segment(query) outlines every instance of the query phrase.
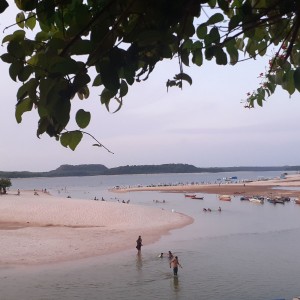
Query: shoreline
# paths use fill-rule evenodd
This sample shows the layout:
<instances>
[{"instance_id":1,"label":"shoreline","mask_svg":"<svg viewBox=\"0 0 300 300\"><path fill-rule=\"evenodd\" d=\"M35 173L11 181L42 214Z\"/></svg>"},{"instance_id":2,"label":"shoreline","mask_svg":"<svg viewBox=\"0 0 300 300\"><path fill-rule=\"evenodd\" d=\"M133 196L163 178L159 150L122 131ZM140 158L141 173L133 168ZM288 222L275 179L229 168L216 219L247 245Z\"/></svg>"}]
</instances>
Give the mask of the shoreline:
<instances>
[{"instance_id":1,"label":"shoreline","mask_svg":"<svg viewBox=\"0 0 300 300\"><path fill-rule=\"evenodd\" d=\"M163 192L186 193L195 193L214 194L219 195L223 194L235 196L238 195L248 196L259 195L267 197L273 197L280 196L300 198L300 174L295 175L289 175L284 179L273 179L261 181L255 181L242 183L210 184L177 185L164 186L136 187L113 189L114 192L124 193L128 192L141 191L154 191ZM299 188L299 190L294 190L284 189L285 187L292 188ZM283 189L274 189L279 187Z\"/></svg>"},{"instance_id":2,"label":"shoreline","mask_svg":"<svg viewBox=\"0 0 300 300\"><path fill-rule=\"evenodd\" d=\"M179 213L139 205L100 201L60 198L38 191L38 195L34 195L34 191L21 191L20 195L13 191L9 191L7 195L0 195L0 214L1 250L0 266L37 265L70 261L100 256L132 249L135 254L135 241L140 234L143 238L144 246L151 244L159 240L163 235L167 235L172 230L186 226L193 223L193 218Z\"/></svg>"},{"instance_id":3,"label":"shoreline","mask_svg":"<svg viewBox=\"0 0 300 300\"><path fill-rule=\"evenodd\" d=\"M115 253L132 249L133 253L136 253L135 244L137 237L141 234L145 246L152 244L171 231L193 223L193 218L179 213L156 208L139 205L105 201L98 201L74 199L53 196L38 190L38 195L34 195L34 191L21 191L21 195L17 195L17 191L10 191L5 195L0 195L0 229L2 240L0 248L1 253L0 262L0 267L39 265L72 261ZM267 197L283 196L300 198L300 175L290 175L285 179L276 179L243 183L225 184L213 184L166 186L134 187L115 190L112 191L122 193L136 191L152 191L182 193L224 194L235 196L248 196L259 195ZM299 190L288 190L283 187L295 187ZM280 187L284 189L273 189Z\"/></svg>"}]
</instances>

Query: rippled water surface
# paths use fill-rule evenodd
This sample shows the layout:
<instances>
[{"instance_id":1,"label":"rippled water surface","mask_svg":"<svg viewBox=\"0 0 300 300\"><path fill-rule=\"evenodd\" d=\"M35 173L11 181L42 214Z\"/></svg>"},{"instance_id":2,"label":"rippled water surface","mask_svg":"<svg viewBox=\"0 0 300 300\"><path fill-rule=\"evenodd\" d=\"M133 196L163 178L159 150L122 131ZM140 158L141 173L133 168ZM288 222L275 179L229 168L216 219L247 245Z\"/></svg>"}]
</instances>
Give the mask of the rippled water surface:
<instances>
[{"instance_id":1,"label":"rippled water surface","mask_svg":"<svg viewBox=\"0 0 300 300\"><path fill-rule=\"evenodd\" d=\"M145 239L141 257L136 255L135 243L136 237L132 237L134 249L121 253L73 262L26 268L0 268L0 300L22 299L26 300L83 299L195 299L238 300L291 298L300 295L299 273L300 267L300 205L291 203L273 205L269 203L259 205L243 201L236 197L230 202L219 201L216 195L204 195L204 200L194 200L186 198L181 194L150 192L140 192L118 195L106 192L106 188L110 185L133 184L157 183L164 179L173 183L177 176L173 175L165 175L141 177L118 177L108 179L99 177L86 178L13 180L13 185L17 188L49 188L54 193L60 191L60 195L69 194L89 199L103 196L110 201L116 201L115 197L130 199L131 203L156 207L162 209L178 211L192 216L195 220L194 224L173 231L168 235L162 237L158 243L148 245ZM179 277L173 277L166 258L158 259L158 253L172 251L178 256L184 269L179 269ZM188 178L178 174L180 181L203 180L192 174ZM204 207L213 209L211 213L202 211ZM167 203L156 203L152 200L165 201ZM222 206L222 212L217 211L218 206ZM223 175L215 174L215 178ZM143 182L136 182L138 178Z\"/></svg>"}]
</instances>

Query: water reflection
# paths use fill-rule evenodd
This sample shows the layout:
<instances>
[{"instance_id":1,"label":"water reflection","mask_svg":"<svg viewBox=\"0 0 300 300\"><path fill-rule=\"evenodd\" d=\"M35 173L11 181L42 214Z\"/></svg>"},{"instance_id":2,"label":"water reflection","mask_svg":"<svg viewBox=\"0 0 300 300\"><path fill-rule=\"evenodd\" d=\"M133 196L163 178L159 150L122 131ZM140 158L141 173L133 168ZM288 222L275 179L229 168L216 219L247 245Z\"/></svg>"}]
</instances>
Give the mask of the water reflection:
<instances>
[{"instance_id":1,"label":"water reflection","mask_svg":"<svg viewBox=\"0 0 300 300\"><path fill-rule=\"evenodd\" d=\"M180 290L179 281L178 276L174 276L173 279L173 287L175 292L179 292Z\"/></svg>"},{"instance_id":2,"label":"water reflection","mask_svg":"<svg viewBox=\"0 0 300 300\"><path fill-rule=\"evenodd\" d=\"M143 264L142 255L141 253L138 253L136 257L136 267L137 271L140 271L138 272L142 271Z\"/></svg>"}]
</instances>

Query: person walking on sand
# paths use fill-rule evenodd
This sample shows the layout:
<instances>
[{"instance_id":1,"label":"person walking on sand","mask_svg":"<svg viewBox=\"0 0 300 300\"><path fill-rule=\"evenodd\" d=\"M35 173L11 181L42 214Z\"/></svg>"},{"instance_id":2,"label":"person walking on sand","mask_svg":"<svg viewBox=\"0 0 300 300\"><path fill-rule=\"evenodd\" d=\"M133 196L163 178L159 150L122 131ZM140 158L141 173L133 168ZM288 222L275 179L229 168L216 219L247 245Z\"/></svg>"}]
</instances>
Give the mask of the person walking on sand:
<instances>
[{"instance_id":1,"label":"person walking on sand","mask_svg":"<svg viewBox=\"0 0 300 300\"><path fill-rule=\"evenodd\" d=\"M136 242L137 243L136 248L138 251L138 255L140 253L141 249L142 245L143 247L142 240L141 236L139 236Z\"/></svg>"},{"instance_id":2,"label":"person walking on sand","mask_svg":"<svg viewBox=\"0 0 300 300\"><path fill-rule=\"evenodd\" d=\"M176 257L172 259L170 263L170 268L173 267L173 272L174 276L177 276L178 270L178 266L182 268L181 264L179 263L178 256L174 256Z\"/></svg>"}]
</instances>

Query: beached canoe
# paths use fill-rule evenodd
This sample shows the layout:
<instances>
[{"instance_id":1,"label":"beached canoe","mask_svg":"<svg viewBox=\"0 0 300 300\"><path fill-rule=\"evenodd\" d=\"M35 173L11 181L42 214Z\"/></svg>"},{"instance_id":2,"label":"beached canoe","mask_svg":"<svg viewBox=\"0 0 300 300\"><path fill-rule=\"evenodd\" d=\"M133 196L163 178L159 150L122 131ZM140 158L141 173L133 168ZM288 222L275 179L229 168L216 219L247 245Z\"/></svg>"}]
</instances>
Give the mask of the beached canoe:
<instances>
[{"instance_id":1,"label":"beached canoe","mask_svg":"<svg viewBox=\"0 0 300 300\"><path fill-rule=\"evenodd\" d=\"M280 204L285 204L285 203L284 199L280 198L267 198L267 201L270 203L275 204L279 203Z\"/></svg>"},{"instance_id":2,"label":"beached canoe","mask_svg":"<svg viewBox=\"0 0 300 300\"><path fill-rule=\"evenodd\" d=\"M219 195L219 200L224 201L231 201L231 196L229 195Z\"/></svg>"},{"instance_id":3,"label":"beached canoe","mask_svg":"<svg viewBox=\"0 0 300 300\"><path fill-rule=\"evenodd\" d=\"M186 194L183 196L190 198L196 197L196 194Z\"/></svg>"},{"instance_id":4,"label":"beached canoe","mask_svg":"<svg viewBox=\"0 0 300 300\"><path fill-rule=\"evenodd\" d=\"M261 199L257 198L252 197L254 198L249 198L249 201L253 203L263 204L264 202L264 200L260 198Z\"/></svg>"},{"instance_id":5,"label":"beached canoe","mask_svg":"<svg viewBox=\"0 0 300 300\"><path fill-rule=\"evenodd\" d=\"M198 196L194 196L190 198L195 199L203 200L205 198L203 197Z\"/></svg>"}]
</instances>

